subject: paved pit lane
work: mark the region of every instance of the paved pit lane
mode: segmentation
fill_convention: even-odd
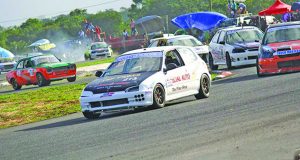
[[[192,96],[172,102],[165,108],[153,110],[129,111],[104,115],[100,119],[91,121],[85,119],[80,113],[27,125],[0,130],[0,160],[21,159],[59,159],[87,159],[92,160],[97,159],[101,160],[108,159],[121,160],[128,159],[151,160],[155,159],[164,160],[187,160],[191,159],[216,160],[237,160],[252,159],[277,160],[293,159],[296,150],[300,148],[300,73],[286,74],[257,78],[255,67],[232,70],[237,74],[227,79],[213,82],[209,99],[196,100]]]

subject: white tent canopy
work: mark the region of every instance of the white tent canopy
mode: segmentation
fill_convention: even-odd
[[[14,58],[15,57],[14,54],[7,50],[1,47],[0,48],[0,58]]]

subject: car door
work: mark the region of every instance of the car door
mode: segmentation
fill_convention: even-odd
[[[166,87],[167,101],[170,100],[185,96],[186,95],[187,87],[186,80],[188,75],[186,75],[187,70],[183,61],[177,50],[173,49],[175,50],[171,50],[166,53],[165,60],[164,64],[166,69],[165,76],[166,74]],[[167,66],[169,66],[174,66],[171,68]]]
[[[221,31],[218,31],[214,36],[211,41],[209,45],[209,47],[210,53],[213,59],[214,63],[216,63],[220,61],[219,59],[218,52],[218,41]]]
[[[199,71],[199,64],[196,63],[200,62],[196,60],[198,60],[197,54],[190,48],[178,48],[178,50],[185,64],[185,81],[184,83],[187,87],[189,93],[187,94],[194,94],[198,93],[200,78],[198,75],[200,74]]]
[[[28,81],[27,80],[23,75],[24,73],[23,74],[24,66],[24,61],[26,60],[22,60],[18,62],[16,69],[16,76],[15,78],[19,85],[23,85],[27,84]]]
[[[24,63],[24,69],[22,70],[22,74],[24,78],[25,79],[26,79],[28,84],[31,84],[35,82],[36,80],[35,73],[35,69],[34,69],[32,61],[29,59],[27,60],[25,60]]]
[[[225,49],[225,42],[226,32],[224,31],[223,30],[220,34],[219,39],[218,37],[218,42],[216,48],[217,48],[217,52],[216,52],[218,59],[217,57],[218,61],[218,62],[215,63],[218,64],[226,64]]]

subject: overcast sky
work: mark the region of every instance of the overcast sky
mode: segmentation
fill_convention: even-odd
[[[0,25],[6,27],[14,25],[19,25],[27,19],[31,17],[38,18],[52,17],[61,14],[66,14],[73,10],[77,8],[82,8],[87,7],[88,13],[95,13],[101,10],[110,9],[118,10],[122,7],[128,8],[131,4],[133,0],[0,0]]]

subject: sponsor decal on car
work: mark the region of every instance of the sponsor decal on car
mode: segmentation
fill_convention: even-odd
[[[99,97],[101,98],[105,97],[109,97],[113,95],[115,93],[113,92],[106,92],[108,93],[104,93]]]
[[[300,49],[296,49],[298,50],[293,50],[279,51],[275,52],[274,55],[288,55],[298,53],[300,53]]]
[[[163,57],[163,56],[162,52],[147,52],[145,53],[133,54],[121,56],[116,59],[115,62],[118,62],[130,59],[145,57]]]

